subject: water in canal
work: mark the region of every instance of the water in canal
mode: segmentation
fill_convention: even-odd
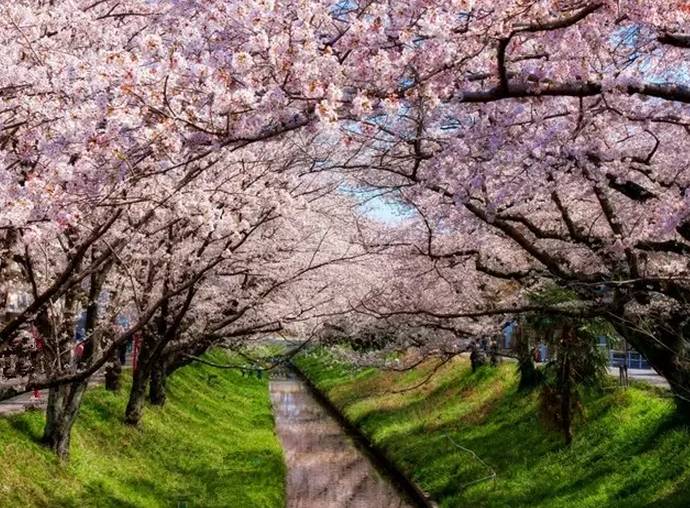
[[[287,508],[386,508],[411,507],[388,478],[375,467],[369,458],[323,406],[314,398],[309,389],[300,379],[272,379],[270,388],[277,430],[283,446],[287,465]]]

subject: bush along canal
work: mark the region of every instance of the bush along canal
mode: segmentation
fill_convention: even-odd
[[[418,489],[407,481],[386,459],[371,449],[365,438],[336,413],[330,403],[296,372],[288,371],[274,376],[270,383],[270,389],[275,418],[277,432],[283,446],[287,468],[287,508],[372,508],[423,507],[432,506]]]

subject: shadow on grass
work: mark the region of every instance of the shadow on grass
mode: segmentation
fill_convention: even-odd
[[[612,385],[603,391],[590,390],[584,394],[585,415],[577,422],[575,442],[566,448],[559,434],[545,429],[538,419],[538,389],[531,393],[517,390],[515,379],[505,367],[498,369],[484,368],[474,373],[460,367],[455,375],[446,375],[431,388],[404,395],[391,402],[385,395],[358,390],[358,384],[344,380],[336,386],[356,424],[376,440],[401,467],[408,472],[444,506],[543,506],[632,507],[653,506],[690,507],[690,433],[682,417],[673,412],[657,393],[642,386],[623,391]],[[469,483],[488,474],[489,469],[466,451],[472,450],[497,473],[497,482]],[[380,373],[391,388],[399,389],[401,379],[389,378],[387,373]],[[458,448],[452,441],[467,449]]]
[[[355,424],[367,430],[404,421],[419,420],[419,425],[411,430],[427,433],[443,426],[435,420],[424,420],[433,413],[437,413],[441,420],[451,418],[450,414],[442,410],[450,411],[459,423],[464,419],[476,419],[479,414],[486,413],[488,408],[506,403],[506,395],[503,385],[496,387],[496,393],[482,400],[476,400],[472,394],[487,392],[491,384],[496,382],[496,371],[486,366],[473,373],[468,369],[461,371],[459,376],[445,379],[430,390],[411,393],[407,396],[410,400],[406,402],[399,401],[396,407],[381,408],[376,406],[355,416]],[[366,396],[360,393],[354,404]],[[383,393],[370,395],[373,397],[384,396],[388,394]],[[398,432],[407,433],[411,429],[407,428]],[[341,405],[344,410],[348,409],[348,405]],[[395,440],[395,434],[389,438]]]
[[[91,482],[86,485],[85,490],[81,496],[76,499],[72,497],[57,497],[54,501],[55,504],[51,504],[52,507],[69,508],[138,508],[140,505],[130,502],[119,495],[102,482]]]
[[[148,407],[140,425],[134,429],[123,424],[122,418],[130,380],[125,376],[122,392],[110,393],[99,386],[87,392],[75,426],[71,459],[68,464],[59,464],[50,451],[37,444],[44,424],[44,415],[26,413],[5,419],[0,424],[0,454],[6,463],[0,470],[0,507],[29,506],[62,507],[148,507],[177,506],[180,501],[190,506],[219,506],[278,507],[284,504],[284,466],[280,446],[273,430],[267,386],[265,382],[244,379],[230,371],[219,374],[208,367],[191,366],[175,373],[170,380],[168,402],[164,408]],[[223,352],[218,361],[227,361]]]
[[[41,440],[43,432],[44,417],[39,411],[31,411],[23,414],[10,417],[9,422],[11,427],[23,435],[29,440],[36,444],[42,445]]]

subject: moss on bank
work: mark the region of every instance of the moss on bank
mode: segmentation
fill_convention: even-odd
[[[162,408],[148,407],[139,428],[131,428],[121,423],[128,388],[116,395],[99,387],[88,391],[75,427],[70,464],[60,466],[50,452],[37,443],[44,419],[43,413],[35,411],[0,419],[0,506],[93,507],[164,507],[184,505],[191,507],[282,507],[284,503],[284,481],[285,471],[280,444],[274,432],[266,380],[244,377],[236,372],[193,364],[177,372],[170,378],[168,403]],[[223,355],[217,352],[212,358],[223,362]]]
[[[356,368],[337,362],[325,351],[317,350],[298,358],[297,363],[304,372],[332,401],[406,472],[445,507],[475,506],[496,507],[685,507],[690,506],[690,429],[677,421],[671,400],[653,388],[639,384],[624,390],[612,385],[600,392],[589,392],[585,398],[585,413],[576,426],[575,440],[570,448],[564,448],[560,435],[545,429],[539,420],[537,393],[519,393],[514,363],[505,363],[495,370],[488,366],[472,374],[467,361],[459,358],[442,367],[430,381],[415,389],[401,393],[393,393],[420,384],[434,368],[435,363],[430,361],[411,371],[398,373]],[[496,480],[485,479],[492,471],[496,472]]]

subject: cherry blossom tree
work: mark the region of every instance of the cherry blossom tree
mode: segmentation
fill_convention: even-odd
[[[548,278],[579,292],[581,305],[560,312],[604,316],[669,380],[680,406],[687,409],[689,383],[686,332],[687,300],[688,204],[684,146],[687,134],[686,37],[681,31],[688,9],[652,6],[650,2],[501,2],[477,2],[419,6],[419,23],[408,27],[410,42],[390,45],[410,57],[395,89],[384,97],[377,91],[363,92],[375,105],[355,115],[343,111],[342,137],[354,146],[349,156],[334,160],[321,170],[343,170],[362,186],[380,188],[421,210],[427,224],[446,245],[457,239],[456,245],[434,251],[430,241],[425,249],[430,259],[444,259],[465,274],[479,272],[495,278],[517,281],[529,288]],[[537,310],[528,305],[491,308],[496,302],[481,302],[446,312],[435,306],[418,306],[415,312],[446,319],[510,314]]]
[[[494,326],[496,317],[536,310],[573,317],[604,316],[667,378],[685,410],[690,377],[686,340],[690,235],[686,138],[688,133],[687,4],[681,1],[661,3],[641,0],[503,0],[305,1],[21,0],[0,6],[0,61],[5,72],[0,77],[0,302],[21,287],[29,301],[0,325],[0,353],[30,361],[32,371],[1,382],[6,394],[34,387],[51,387],[45,439],[63,457],[69,448],[69,432],[90,376],[110,362],[116,350],[139,332],[144,338],[141,367],[136,374],[127,421],[139,421],[146,384],[163,387],[164,373],[226,337],[243,337],[290,322],[295,326],[354,308],[413,329],[434,325],[452,337],[475,335]],[[392,201],[409,205],[417,219],[399,238],[378,231],[366,238],[367,225],[335,211],[351,209],[351,189],[373,189]],[[525,291],[548,281],[571,288],[581,299],[574,305],[537,309],[524,300]],[[383,252],[396,259],[397,279],[380,282],[387,269],[358,263]],[[87,342],[80,359],[73,355],[73,332],[82,312]],[[29,328],[40,338],[40,353],[26,349]]]

